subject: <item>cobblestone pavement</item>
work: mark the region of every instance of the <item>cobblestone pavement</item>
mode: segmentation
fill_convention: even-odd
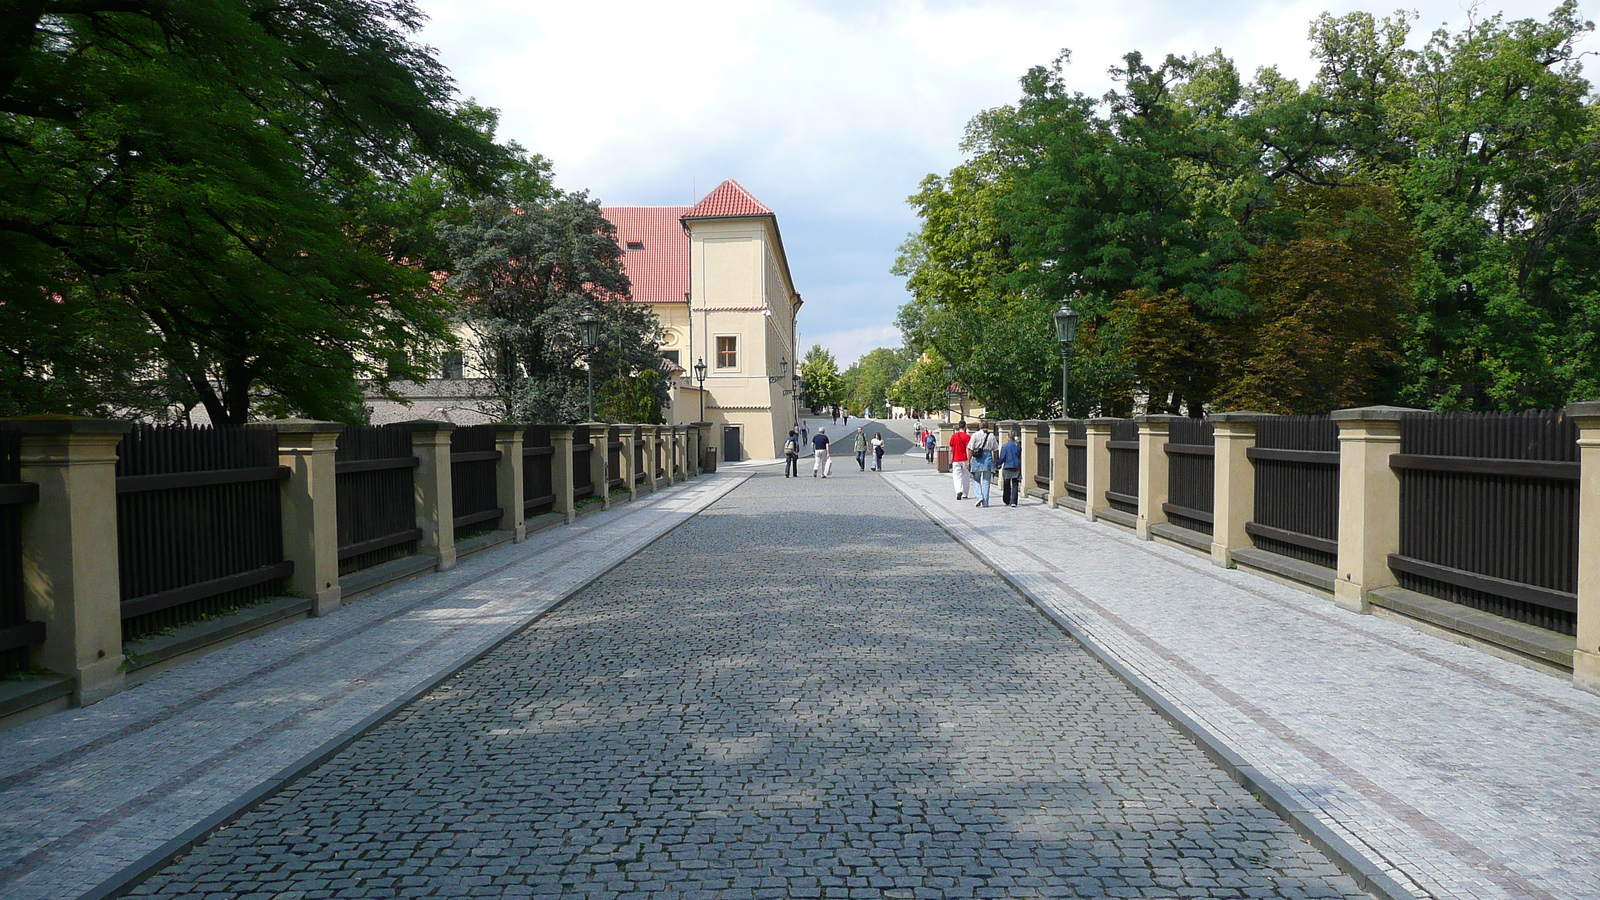
[[[1223,773],[1110,673],[877,477],[790,480],[763,472],[333,758],[133,890],[133,896],[203,898],[524,897],[664,898],[1361,897],[1356,885]],[[920,576],[934,566],[949,574],[947,589],[929,592]]]
[[[203,833],[208,822],[346,738],[366,721],[441,677],[682,522],[740,482],[740,477],[721,474],[691,481],[533,535],[525,543],[498,547],[465,559],[457,566],[354,601],[325,617],[302,621],[194,660],[92,706],[55,714],[0,734],[0,898],[11,900],[67,900],[125,880],[124,871],[188,833]]]
[[[1600,893],[1600,698],[1577,691],[1563,678],[1530,669],[1387,618],[1343,612],[1326,599],[1243,571],[1226,570],[1173,545],[1140,541],[1127,530],[1028,500],[1020,509],[979,509],[953,500],[946,477],[910,468],[887,479],[983,558],[1277,784],[1303,809],[1416,895],[1464,900],[1594,900]]]

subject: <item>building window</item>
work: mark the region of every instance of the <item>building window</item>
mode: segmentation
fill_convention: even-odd
[[[662,351],[662,355],[666,360],[674,365],[680,365],[680,351],[676,350],[668,350],[666,351]]]
[[[463,354],[458,351],[449,351],[444,354],[442,360],[442,378],[447,379],[461,379],[463,375]]]
[[[721,369],[733,369],[738,367],[738,336],[716,336],[716,368]]]
[[[642,241],[626,241],[626,249],[630,251],[639,251],[644,249],[644,245]]]

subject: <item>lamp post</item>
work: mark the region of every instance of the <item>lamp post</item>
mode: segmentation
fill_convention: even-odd
[[[704,386],[709,368],[702,357],[693,367],[694,376],[699,385],[700,409],[699,421],[704,423],[705,419],[704,411],[705,407]]]
[[[959,413],[961,423],[965,424],[965,391],[956,384],[953,366],[946,364],[943,369],[948,388],[949,411]],[[959,409],[955,406],[959,402]]]
[[[600,343],[599,330],[600,323],[598,318],[591,313],[586,313],[577,320],[580,340],[585,349],[587,392],[587,421],[594,421],[593,373],[593,356]]]
[[[1058,340],[1061,345],[1062,373],[1062,417],[1066,418],[1069,414],[1068,410],[1069,392],[1069,362],[1080,315],[1071,307],[1071,299],[1067,298],[1053,316]]]

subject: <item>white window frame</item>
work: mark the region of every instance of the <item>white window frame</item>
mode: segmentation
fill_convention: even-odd
[[[739,341],[740,336],[736,334],[716,334],[713,340],[714,369],[718,371],[738,371],[740,354]],[[723,365],[721,343],[724,337],[733,341],[733,354],[734,360],[733,365]]]

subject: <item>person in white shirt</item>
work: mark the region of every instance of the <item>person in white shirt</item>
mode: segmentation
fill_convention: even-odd
[[[883,458],[885,451],[885,443],[879,431],[869,443],[869,446],[874,458],[874,462],[872,467],[874,471],[882,471]]]
[[[986,422],[978,433],[972,436],[967,448],[970,470],[977,489],[977,501],[975,505],[979,507],[988,507],[992,477],[995,470],[996,455],[999,448],[999,442],[993,430],[994,426]]]

